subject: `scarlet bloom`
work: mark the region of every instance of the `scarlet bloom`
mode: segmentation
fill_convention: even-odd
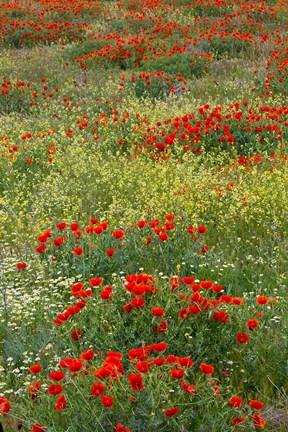
[[[163,308],[157,307],[152,307],[151,312],[152,310],[152,314],[155,316],[157,316],[161,317],[165,315]]]
[[[164,364],[165,360],[165,358],[164,357],[160,357],[155,359],[154,358],[153,362],[155,366],[162,366]]]
[[[56,227],[60,230],[61,230],[65,229],[67,225],[66,224],[65,222],[61,222],[57,224]]]
[[[16,264],[17,269],[20,270],[24,270],[27,266],[28,265],[24,262],[20,262]]]
[[[77,256],[81,256],[83,253],[83,249],[80,247],[75,248],[73,249],[73,253]]]
[[[76,231],[79,230],[79,224],[75,222],[76,223],[72,223],[70,224],[70,228],[72,231]]]
[[[44,253],[46,249],[46,245],[47,244],[43,243],[35,249],[36,252],[40,254],[40,253]]]
[[[42,426],[42,425],[38,423],[36,424],[32,427],[31,432],[46,432],[46,431]]]
[[[260,305],[264,305],[268,304],[268,298],[265,296],[257,296],[256,301],[256,303]]]
[[[195,278],[191,276],[189,277],[183,277],[182,280],[183,283],[188,285],[192,284],[195,280]]]
[[[197,233],[203,234],[207,233],[205,232],[207,231],[205,226],[199,226],[197,231],[199,232]]]
[[[255,319],[251,319],[247,320],[246,324],[249,329],[249,330],[253,330],[258,327],[259,324],[257,320]]]
[[[94,353],[93,349],[89,349],[88,351],[81,353],[81,359],[85,361],[88,361],[94,358],[95,353]]]
[[[168,328],[168,324],[167,320],[163,320],[160,324],[159,326],[155,326],[153,330],[158,333],[160,333],[165,332]]]
[[[83,365],[82,366],[82,361],[78,359],[73,359],[75,360],[72,360],[68,367],[71,372],[76,372],[81,370]]]
[[[63,389],[62,385],[58,384],[52,384],[52,385],[48,387],[48,393],[52,395],[56,395],[62,393]]]
[[[81,337],[83,332],[81,332],[83,331],[79,329],[77,330],[72,330],[71,333],[71,337],[73,340],[78,341]]]
[[[214,371],[214,367],[211,365],[203,363],[201,363],[200,366],[200,370],[207,375],[211,375]]]
[[[215,311],[213,314],[213,318],[218,321],[225,323],[229,322],[229,315],[225,312],[227,311]]]
[[[144,389],[143,380],[142,376],[139,374],[130,374],[128,377],[129,382],[133,391],[139,391],[143,389]]]
[[[236,417],[232,419],[231,424],[234,426],[236,426],[244,421],[245,421],[245,417],[243,416],[239,417]]]
[[[137,298],[132,299],[131,304],[131,305],[133,308],[137,308],[138,309],[143,307],[145,303],[145,300],[141,297]]]
[[[61,246],[66,240],[66,237],[61,237],[57,238],[53,240],[53,244],[57,247]]]
[[[113,406],[114,402],[114,401],[113,397],[109,396],[102,396],[101,401],[104,407],[109,407],[109,408]]]
[[[58,397],[54,406],[57,411],[60,411],[66,408],[67,405],[65,395],[62,395],[58,396]]]
[[[9,411],[11,407],[10,403],[9,402],[5,397],[1,396],[0,397],[0,414],[7,414]]]
[[[89,284],[93,287],[95,287],[101,285],[103,282],[103,278],[99,277],[97,278],[96,276],[95,278],[91,278],[89,281]]]
[[[171,417],[176,415],[180,412],[179,411],[177,407],[174,407],[168,410],[164,410],[164,412],[167,417]]]
[[[95,382],[91,388],[91,395],[94,396],[103,396],[104,394],[105,388],[103,384],[101,383]]]
[[[143,373],[147,373],[149,369],[149,364],[145,361],[141,361],[136,364],[136,368],[139,372]]]
[[[257,400],[250,400],[250,401],[249,405],[253,408],[259,410],[261,410],[263,408],[264,404],[264,403]]]
[[[236,341],[239,343],[243,344],[248,342],[250,338],[248,334],[244,333],[239,331],[236,336]]]
[[[106,250],[106,254],[109,258],[110,257],[114,256],[115,252],[113,248],[108,249]]]
[[[161,352],[166,350],[167,348],[167,344],[164,342],[158,342],[160,343],[156,343],[152,345],[152,349],[156,352]]]
[[[196,387],[190,384],[188,384],[183,381],[182,383],[181,381],[181,385],[184,391],[192,395],[195,395],[196,388],[194,388]]]
[[[185,373],[184,370],[180,369],[179,369],[177,367],[173,368],[173,369],[169,371],[170,376],[175,379],[182,379]]]
[[[163,233],[159,235],[159,239],[164,242],[165,240],[166,242],[169,238],[169,237],[167,233]]]
[[[252,418],[252,419],[254,423],[254,428],[260,429],[264,429],[265,425],[266,422],[265,422],[264,418],[260,417],[261,416],[257,413],[255,413],[253,417]]]
[[[243,406],[243,401],[241,397],[234,396],[232,397],[231,397],[228,401],[230,405],[234,407],[239,409],[241,406],[242,404]]]
[[[37,381],[35,381],[31,383],[32,384],[28,386],[27,389],[29,392],[34,394],[38,392],[41,386],[41,383]]]
[[[34,374],[38,373],[42,370],[42,366],[39,364],[35,365],[33,365],[29,367],[30,372]]]
[[[130,432],[130,429],[129,428],[124,426],[123,424],[119,423],[117,423],[116,427],[115,432]]]
[[[51,372],[50,375],[49,374],[51,380],[55,381],[59,381],[63,380],[65,376],[63,372],[61,371],[54,371],[56,372]]]
[[[114,239],[121,239],[125,237],[125,234],[124,230],[120,229],[118,230],[114,230],[116,231],[112,232],[112,235]]]

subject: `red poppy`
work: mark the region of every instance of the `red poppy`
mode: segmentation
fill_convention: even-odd
[[[192,284],[195,280],[195,278],[191,276],[187,277],[183,277],[182,280],[183,283],[188,285]]]
[[[40,253],[44,253],[46,249],[46,244],[44,243],[42,244],[35,249],[36,252],[40,254]]]
[[[17,269],[19,270],[23,270],[27,267],[27,263],[24,262],[20,262],[16,264]]]
[[[62,393],[63,389],[62,385],[58,384],[52,384],[52,385],[48,387],[48,393],[52,395],[56,395]]]
[[[81,337],[83,333],[82,330],[78,329],[79,330],[72,330],[71,333],[71,338],[76,341],[78,341]]]
[[[184,383],[186,382],[181,382],[181,385],[184,391],[194,396],[196,391],[196,390],[195,386],[194,386],[190,384]]]
[[[236,336],[236,341],[239,343],[243,344],[248,342],[250,338],[248,334],[244,333],[239,331]]]
[[[94,396],[103,396],[104,394],[105,388],[103,384],[101,383],[95,382],[91,388],[91,395]]]
[[[74,222],[76,223],[72,223],[70,224],[70,228],[72,231],[76,231],[80,229],[78,228],[80,228],[78,223]]]
[[[167,344],[164,342],[158,342],[160,343],[156,343],[152,345],[152,349],[156,352],[161,352],[166,350],[167,348]]]
[[[73,249],[73,253],[77,256],[79,256],[83,255],[83,249],[80,247],[75,248]]]
[[[126,428],[122,423],[117,423],[116,427],[115,432],[130,432],[130,430],[127,426]]]
[[[234,426],[236,426],[244,421],[245,421],[245,417],[243,416],[239,417],[236,417],[232,419],[231,424]]]
[[[164,412],[167,417],[171,417],[176,415],[180,412],[179,411],[177,407],[174,407],[168,410],[164,410]]]
[[[10,403],[5,397],[1,396],[0,397],[0,414],[7,414],[9,411],[11,407]]]
[[[94,277],[96,278],[92,278],[89,280],[89,284],[93,287],[95,287],[101,285],[103,282],[103,278],[99,277]]]
[[[167,233],[163,233],[159,235],[159,239],[164,242],[165,240],[166,242],[169,238],[169,237]]]
[[[169,371],[170,376],[175,379],[182,379],[185,373],[184,370],[180,369],[179,369],[177,367],[173,368],[173,369]]]
[[[256,301],[256,303],[260,305],[264,305],[268,304],[268,298],[265,296],[257,296]]]
[[[31,383],[27,388],[27,389],[29,392],[34,394],[38,392],[41,386],[41,383],[37,381],[35,381]]]
[[[71,372],[76,372],[81,370],[83,366],[82,363],[82,361],[78,359],[73,359],[75,360],[72,360],[70,364],[69,363],[68,367]]]
[[[251,319],[247,320],[246,324],[249,329],[249,330],[253,330],[258,327],[259,324],[257,320],[255,319]]]
[[[101,401],[104,407],[109,407],[109,408],[113,406],[114,402],[114,401],[113,397],[109,396],[102,396]]]
[[[65,229],[67,225],[66,224],[65,222],[61,222],[57,224],[56,227],[60,230],[61,230]]]
[[[253,408],[259,410],[261,410],[263,408],[264,404],[263,402],[256,400],[250,400],[250,401],[249,405]]]
[[[39,364],[35,365],[33,365],[29,367],[30,372],[34,374],[38,373],[42,370],[42,366]]]
[[[213,318],[218,321],[225,323],[229,322],[229,315],[225,312],[227,311],[215,311],[213,314]]]
[[[88,361],[94,358],[95,354],[93,350],[94,349],[89,349],[88,351],[81,353],[81,356],[80,356],[82,360],[87,361]]]
[[[207,231],[205,226],[199,226],[197,231],[199,232],[197,233],[203,234],[207,233],[205,232]]]
[[[139,391],[143,389],[144,389],[143,380],[142,376],[139,374],[130,374],[128,377],[129,382],[133,391]]]
[[[49,374],[51,380],[55,381],[59,381],[63,380],[65,376],[63,372],[61,371],[54,371],[56,372],[51,372],[50,375]]]
[[[43,428],[41,424],[38,423],[36,424],[32,427],[31,432],[46,432],[46,429]]]
[[[66,408],[67,405],[65,395],[62,395],[58,396],[58,397],[54,406],[57,411],[60,411]]]
[[[145,300],[141,297],[137,298],[132,299],[131,304],[132,308],[134,308],[139,309],[143,307],[145,303]]]
[[[203,363],[201,363],[200,366],[200,370],[207,375],[209,375],[213,374],[214,370],[214,367],[211,365]]]
[[[260,417],[261,416],[257,413],[255,413],[253,417],[252,418],[252,419],[254,423],[254,428],[260,429],[264,429],[265,425],[265,423],[266,423],[264,418]]]
[[[165,332],[168,328],[168,324],[167,320],[165,320],[161,322],[159,326],[155,326],[153,329],[155,332],[160,333]]]
[[[109,258],[110,257],[114,256],[115,252],[113,248],[108,249],[106,250],[106,254]]]
[[[165,358],[163,357],[159,357],[161,358],[157,358],[153,360],[154,365],[157,366],[162,366],[164,364],[165,360]]]
[[[147,373],[149,370],[149,364],[145,361],[141,361],[136,364],[136,368],[139,372],[143,373]]]
[[[113,231],[112,234],[113,238],[116,239],[121,239],[125,237],[125,233],[124,230],[120,229]]]
[[[161,317],[165,315],[163,308],[157,307],[152,307],[151,312],[152,310],[152,314],[155,316],[157,316]]]
[[[234,396],[232,397],[231,397],[228,401],[230,405],[234,407],[239,409],[243,404],[243,399],[240,397]]]

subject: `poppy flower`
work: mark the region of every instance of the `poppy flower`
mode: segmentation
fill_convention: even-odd
[[[199,226],[197,230],[199,232],[197,233],[203,234],[207,233],[205,232],[207,231],[205,226]]]
[[[143,307],[145,303],[145,300],[141,297],[137,298],[132,299],[131,304],[132,308],[134,308],[139,309]]]
[[[147,373],[149,370],[149,364],[145,361],[141,361],[143,362],[139,362],[136,364],[136,368],[139,372],[143,373]]]
[[[167,233],[163,233],[159,235],[159,239],[164,242],[165,240],[166,242],[169,238],[169,237]]]
[[[54,395],[56,395],[62,393],[63,389],[62,385],[58,384],[53,384],[49,386],[47,390],[49,394]]]
[[[109,396],[102,396],[101,401],[104,407],[109,407],[109,408],[113,406],[114,402],[114,401],[113,397]]]
[[[76,247],[78,248],[74,248],[73,251],[74,255],[79,256],[83,255],[83,249],[80,247]]]
[[[200,366],[200,370],[207,375],[209,375],[213,374],[214,370],[214,367],[211,365],[203,363],[201,363]]]
[[[167,344],[164,342],[158,342],[160,343],[156,343],[152,345],[152,349],[156,352],[161,352],[166,350],[167,348]]]
[[[37,381],[35,381],[31,383],[27,388],[27,389],[29,392],[34,394],[38,392],[41,386],[41,383]]]
[[[256,303],[260,305],[264,305],[268,304],[268,298],[265,296],[257,296],[256,301]]]
[[[79,330],[72,330],[71,333],[71,338],[76,341],[78,341],[81,337],[83,333],[82,330],[78,329]]]
[[[196,389],[194,385],[188,384],[183,381],[182,383],[181,381],[181,385],[183,389],[185,392],[194,396],[195,394]]]
[[[249,335],[240,331],[239,331],[236,336],[236,341],[239,343],[243,344],[248,342],[250,338]]]
[[[75,222],[70,224],[70,228],[72,231],[76,231],[80,229],[78,228],[80,228],[78,223]]]
[[[160,333],[165,332],[168,328],[168,324],[167,320],[165,320],[161,322],[159,326],[155,326],[153,329],[155,332]]]
[[[31,432],[46,432],[46,428],[45,430],[42,425],[38,423],[34,425],[33,426],[31,430]]]
[[[70,364],[69,363],[68,367],[71,372],[76,372],[81,370],[83,366],[82,363],[82,361],[78,359],[73,359],[75,360],[72,360]]]
[[[188,285],[192,284],[195,280],[195,278],[191,276],[187,277],[184,277],[182,278],[182,282],[187,285]]]
[[[243,405],[243,399],[240,397],[235,396],[231,397],[228,401],[230,405],[238,409]]]
[[[130,374],[128,377],[129,382],[133,391],[139,391],[143,389],[144,389],[143,380],[142,376],[139,374]]]
[[[182,379],[185,373],[184,370],[180,369],[179,369],[177,367],[173,368],[173,369],[169,371],[169,375],[174,379]]]
[[[125,237],[125,233],[124,230],[120,229],[113,231],[112,234],[113,238],[116,239],[121,239]]]
[[[55,381],[59,381],[63,380],[65,376],[63,372],[61,371],[54,371],[56,372],[51,372],[49,376],[51,380]]]
[[[105,388],[103,384],[101,383],[95,382],[91,388],[91,395],[94,396],[103,396],[104,394]]]
[[[112,248],[106,250],[106,254],[109,258],[110,257],[114,256],[115,252],[116,251]]]
[[[17,269],[19,270],[23,270],[27,267],[27,263],[24,262],[20,262],[16,264]]]
[[[39,364],[35,365],[33,365],[29,367],[30,372],[34,374],[38,373],[42,370],[42,366]]]
[[[227,311],[217,311],[213,313],[213,318],[217,321],[225,323],[229,322],[229,315],[225,312]]]
[[[232,419],[231,424],[234,426],[236,426],[244,421],[245,421],[245,417],[243,416],[239,417],[236,417]]]
[[[11,407],[10,403],[5,397],[1,396],[0,397],[0,414],[7,414],[9,411]]]
[[[80,356],[82,360],[87,361],[88,361],[94,358],[95,354],[93,350],[94,349],[89,349],[88,351],[81,353],[81,356]]]
[[[115,432],[130,432],[130,430],[127,426],[126,428],[122,423],[117,423],[116,427]]]
[[[57,229],[61,230],[65,229],[67,225],[66,224],[65,222],[61,222],[56,225]]]
[[[258,327],[259,323],[256,319],[250,319],[248,320],[247,320],[246,324],[249,329],[249,330],[253,330]]]
[[[61,411],[66,408],[67,405],[65,395],[62,395],[58,396],[58,397],[54,406],[57,411]]]
[[[259,410],[261,410],[263,408],[264,404],[264,403],[257,400],[250,400],[249,405],[253,408]]]
[[[163,308],[157,307],[152,307],[151,312],[152,310],[152,314],[155,316],[157,316],[161,317],[165,315]]]
[[[165,361],[165,358],[164,357],[161,357],[154,359],[153,362],[155,366],[159,366],[158,367],[163,365]]]
[[[266,423],[264,418],[260,417],[261,416],[257,413],[256,412],[252,418],[254,424],[254,428],[259,429],[264,429],[265,425],[265,423]]]
[[[36,252],[40,254],[40,253],[44,253],[46,249],[46,245],[47,244],[43,243],[35,249]]]
[[[179,411],[177,407],[173,407],[173,408],[166,410],[164,410],[164,412],[167,417],[171,417],[176,415],[180,412]]]
[[[92,278],[89,280],[89,284],[93,287],[95,287],[101,285],[103,282],[103,278],[99,277],[94,277],[96,278]]]

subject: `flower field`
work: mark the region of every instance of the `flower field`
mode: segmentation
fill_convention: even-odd
[[[288,429],[287,309],[288,157],[288,6],[286,0],[105,0],[18,0],[1,2],[0,6],[0,236],[1,280],[0,303],[0,430],[31,432],[241,432],[258,431],[283,432]]]

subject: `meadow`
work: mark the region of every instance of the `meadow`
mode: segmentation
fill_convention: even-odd
[[[288,427],[287,307],[288,157],[288,6],[286,0],[106,0],[17,0],[0,3],[0,219],[1,290],[0,295],[0,426],[4,431],[45,432],[248,432],[258,430],[285,432]]]

